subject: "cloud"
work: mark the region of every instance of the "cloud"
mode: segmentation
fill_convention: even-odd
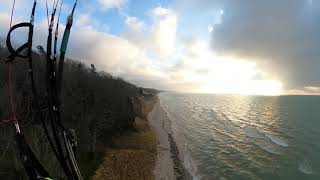
[[[127,16],[125,21],[127,25],[130,29],[131,30],[137,31],[141,31],[145,26],[144,22],[140,20],[136,17],[131,16]]]
[[[76,29],[78,27],[84,28],[82,27],[88,27],[97,29],[98,31],[107,32],[110,30],[110,27],[107,25],[100,22],[91,15],[93,14],[87,13],[84,13],[77,15],[75,19],[76,19],[75,24]]]
[[[1,5],[0,10],[2,11],[6,11],[11,14],[11,12],[13,1],[9,0],[1,0]],[[33,5],[29,2],[25,1],[16,1],[15,4],[15,8],[16,12],[20,12],[18,11],[21,10],[25,8],[28,4],[29,4]]]
[[[170,14],[173,14],[172,10],[165,8],[164,8],[160,6],[157,7],[153,9],[152,8],[151,14],[155,17],[162,17],[166,16]]]
[[[154,19],[153,33],[154,47],[156,53],[162,58],[166,58],[175,51],[176,45],[176,38],[177,24],[178,18],[176,14],[171,10],[166,8],[160,7],[156,7],[151,11],[151,15]]]
[[[297,89],[292,89],[287,92],[287,94],[294,95],[320,95],[320,88],[319,86],[315,87],[316,86],[312,86],[308,87],[305,87]]]
[[[222,56],[232,56],[256,62],[258,67],[263,69],[272,76],[282,80],[285,84],[286,88],[300,88],[320,84],[320,71],[318,70],[320,67],[320,47],[318,43],[320,39],[320,35],[317,30],[320,28],[320,23],[318,20],[320,16],[320,1],[298,0],[274,0],[262,1],[240,0],[203,0],[199,1],[195,0],[178,0],[173,6],[177,13],[186,19],[183,21],[191,21],[195,24],[202,25],[202,29],[211,31],[211,50]],[[212,19],[208,23],[205,18]]]
[[[211,33],[214,29],[213,25],[208,25],[208,31]]]
[[[92,20],[93,19],[91,19],[89,14],[80,14],[77,18],[76,25],[79,26],[85,26],[91,24]]]
[[[275,77],[280,77],[287,83],[289,88],[309,86],[320,83],[320,71],[318,70],[320,66],[320,48],[319,44],[320,36],[317,30],[320,26],[318,19],[320,16],[320,2],[314,2],[311,6],[308,1],[292,0],[286,0],[280,1],[276,0],[262,1],[251,1],[247,0],[235,1],[222,1],[224,12],[221,23],[215,26],[212,35],[212,49],[222,54],[230,54],[257,61],[259,65],[263,67],[268,71],[273,73]]]
[[[161,63],[157,63],[156,61],[157,56],[150,57],[146,51],[147,47],[151,53],[154,42],[152,38],[157,25],[167,17],[162,17],[154,21],[154,23],[146,29],[145,23],[136,17],[131,16],[127,16],[124,21],[127,25],[127,31],[131,33],[120,35],[114,35],[106,31],[100,31],[96,26],[90,13],[81,12],[75,20],[75,24],[70,37],[67,56],[79,60],[88,65],[95,64],[98,70],[106,71],[116,76],[120,76],[129,81],[141,86],[148,87],[152,87],[162,89],[176,89],[168,85],[170,81],[161,67]],[[45,41],[47,34],[47,19],[43,16],[41,20],[39,18],[36,22],[34,31],[34,45],[41,45],[45,46]],[[9,16],[5,13],[0,13],[0,24],[8,24]],[[18,43],[25,41],[20,37],[26,37],[27,32],[17,32],[14,37],[19,36]],[[0,31],[2,37],[5,37],[8,29],[1,26]],[[62,23],[60,27],[59,39],[61,40],[63,32],[64,26]],[[16,14],[15,19],[20,22],[22,18],[17,15]],[[149,36],[144,42],[139,40],[144,39]],[[140,41],[140,45],[135,42]]]
[[[127,0],[98,0],[98,1],[103,7],[105,9],[119,8],[126,4],[127,2]]]
[[[149,15],[152,20],[151,24],[147,25],[144,21],[136,17],[127,15],[128,14],[123,14],[127,27],[126,31],[123,36],[125,38],[137,45],[146,50],[151,54],[152,54],[159,59],[168,60],[172,58],[172,56],[176,50],[177,42],[176,44],[177,22],[178,18],[176,14],[173,10],[159,6],[159,7],[154,8],[149,11]]]
[[[109,72],[114,75],[122,77],[127,80],[141,86],[148,87],[152,87],[160,89],[193,92],[199,92],[204,90],[203,86],[209,84],[214,84],[221,85],[219,78],[222,77],[227,78],[229,84],[224,84],[227,89],[234,81],[233,77],[239,77],[254,68],[246,62],[239,62],[236,67],[245,67],[238,70],[236,68],[230,69],[228,64],[231,60],[225,59],[218,57],[210,51],[207,43],[195,37],[187,38],[182,41],[182,48],[169,53],[170,57],[169,61],[161,61],[160,56],[152,47],[157,45],[157,41],[153,38],[156,34],[154,32],[163,19],[154,19],[154,22],[144,30],[140,28],[131,28],[138,24],[143,24],[145,23],[137,18],[130,17],[132,21],[126,20],[129,33],[122,36],[113,35],[107,32],[102,32],[93,27],[87,20],[89,15],[83,14],[79,22],[75,24],[75,30],[72,31],[69,43],[68,56],[75,58],[88,65],[95,64],[98,70],[103,70]],[[38,44],[45,43],[46,33],[46,19],[44,18],[40,23],[36,24],[34,44]],[[174,13],[166,10],[155,13],[161,17]],[[140,37],[149,40],[144,44],[136,43]],[[238,76],[232,76],[234,72]],[[151,45],[150,48],[147,44]]]
[[[4,37],[6,36],[6,32],[9,30],[10,19],[9,15],[2,13],[0,13],[0,22],[2,25],[0,27],[0,37]]]
[[[68,56],[75,58],[88,65],[95,64],[97,69],[100,70],[106,71],[116,76],[119,76],[137,85],[147,87],[152,87],[162,89],[166,89],[170,88],[165,82],[167,81],[166,76],[162,70],[154,65],[152,59],[146,55],[144,49],[127,39],[122,37],[113,35],[105,32],[100,32],[91,27],[79,27],[77,30],[72,32],[69,46]]]
[[[68,56],[79,60],[87,64],[95,64],[98,70],[103,70],[124,78],[141,86],[152,87],[169,90],[190,91],[200,91],[206,88],[219,90],[219,86],[226,89],[234,86],[234,82],[238,81],[251,86],[261,83],[272,85],[277,84],[276,80],[284,78],[291,88],[297,89],[316,86],[320,75],[317,70],[320,64],[317,60],[318,52],[316,28],[318,24],[314,17],[317,13],[314,6],[301,10],[301,2],[294,0],[287,4],[280,2],[273,0],[266,2],[253,2],[246,0],[239,1],[205,0],[201,1],[187,0],[178,7],[174,6],[167,7],[157,6],[146,13],[151,20],[128,14],[125,10],[119,11],[125,28],[121,33],[113,34],[101,21],[100,17],[93,16],[94,12],[81,9],[77,14],[72,32],[69,47]],[[203,23],[203,30],[212,37],[209,43],[198,34],[177,33],[180,20],[185,22],[189,21],[187,16],[182,16],[186,12],[200,21],[203,14],[208,15],[210,22]],[[34,43],[44,45],[47,33],[46,17],[36,19]],[[108,4],[103,6],[106,9],[122,7],[128,1],[106,1],[98,0],[98,2]],[[0,24],[7,24],[9,18],[8,13],[0,13]],[[7,27],[1,26],[0,31],[1,37],[7,31]],[[25,17],[20,14],[14,17],[17,22]],[[63,33],[60,31],[60,40]]]

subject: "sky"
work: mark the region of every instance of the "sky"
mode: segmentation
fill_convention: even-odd
[[[320,94],[320,35],[320,1],[314,0],[273,0],[263,1],[241,0],[93,0],[89,1],[79,0],[75,15],[74,24],[69,43],[67,56],[80,61],[88,65],[94,64],[99,71],[105,71],[122,78],[139,86],[155,88],[163,90],[202,93],[222,93],[268,95],[291,94],[301,94],[316,95]],[[38,7],[36,11],[34,45],[45,45],[48,27],[45,6],[45,0],[38,0]],[[0,0],[0,37],[5,37],[8,30],[9,25],[12,0]],[[14,14],[14,24],[29,20],[33,0],[16,0],[17,5]],[[66,18],[70,13],[74,0],[64,0],[61,13],[60,40],[62,35]],[[18,44],[24,42],[27,34],[23,30],[15,33],[14,41]],[[50,11],[54,0],[48,0]]]

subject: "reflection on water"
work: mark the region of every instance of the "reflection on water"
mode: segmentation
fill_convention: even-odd
[[[161,93],[160,95],[161,105],[168,114],[172,122],[172,127],[176,133],[178,138],[185,140],[178,140],[188,146],[185,148],[189,151],[196,166],[198,175],[205,179],[218,179],[222,178],[233,179],[320,179],[320,157],[318,153],[320,149],[320,112],[318,108],[320,104],[320,97],[314,97],[295,96],[277,97],[249,96],[225,96],[198,94]]]

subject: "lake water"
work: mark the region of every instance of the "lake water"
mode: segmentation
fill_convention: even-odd
[[[184,162],[188,169],[194,173],[195,177],[202,179],[302,179],[320,179],[320,97],[314,96],[278,96],[271,97],[261,96],[243,96],[221,95],[166,93],[159,94],[161,106],[165,111],[170,119],[172,124],[171,126],[176,138],[181,140],[177,141],[184,150],[187,155]]]

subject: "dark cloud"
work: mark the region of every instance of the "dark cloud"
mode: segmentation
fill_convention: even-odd
[[[284,80],[288,83],[288,87],[295,87],[308,86],[320,84],[320,1],[302,0],[271,0],[263,1],[241,0],[230,0],[228,1],[223,1],[224,14],[222,18],[222,23],[215,26],[212,35],[212,48],[219,53],[226,54],[231,54],[245,58],[259,60],[258,65]],[[216,2],[212,4],[216,7]]]

